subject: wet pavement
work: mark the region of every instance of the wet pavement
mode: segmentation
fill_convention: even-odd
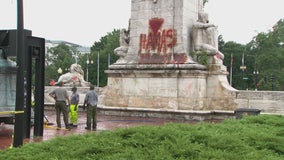
[[[43,137],[33,137],[33,128],[31,128],[31,138],[24,140],[24,143],[37,142],[48,140],[58,136],[63,136],[73,134],[83,134],[93,132],[99,132],[105,130],[114,130],[118,128],[125,128],[134,126],[145,125],[162,125],[166,123],[196,123],[191,121],[175,120],[169,119],[151,118],[129,117],[112,116],[98,115],[97,120],[97,130],[95,131],[86,130],[86,111],[79,111],[78,127],[74,127],[70,130],[63,129],[57,130],[56,128],[55,111],[51,110],[45,110],[46,119],[44,120],[48,120],[49,124],[44,126]],[[0,135],[0,150],[2,150],[10,147],[12,143],[12,135],[14,127],[13,125],[7,125],[1,126]],[[64,128],[63,118],[61,115],[61,123],[63,128]]]

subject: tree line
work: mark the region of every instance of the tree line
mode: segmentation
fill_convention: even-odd
[[[248,43],[244,45],[232,41],[226,42],[223,41],[222,36],[219,36],[219,49],[223,52],[225,56],[224,63],[227,67],[229,72],[232,65],[232,86],[237,89],[260,90],[266,90],[283,91],[284,89],[284,27],[284,20],[280,19],[273,27],[273,28],[266,33],[264,32],[259,33]],[[245,69],[241,69],[241,65],[245,65]]]
[[[102,87],[107,85],[107,76],[104,71],[107,70],[109,65],[114,63],[119,57],[114,54],[114,49],[119,47],[119,39],[120,31],[116,29],[109,33],[105,36],[101,37],[99,41],[94,43],[91,49],[90,53],[81,53],[74,47],[69,46],[64,43],[62,43],[55,47],[53,47],[47,50],[46,59],[45,80],[45,84],[48,85],[50,81],[54,80],[56,81],[59,77],[62,74],[69,72],[69,68],[71,64],[75,63],[75,58],[77,59],[77,63],[81,66],[84,72],[84,76],[85,80],[89,79],[88,80],[91,84],[96,85]],[[57,70],[60,68],[62,69],[62,73],[58,74]],[[89,63],[87,65],[87,59]],[[88,76],[87,73],[87,69],[88,71]]]

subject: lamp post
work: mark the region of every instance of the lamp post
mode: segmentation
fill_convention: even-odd
[[[89,59],[87,55],[86,65],[87,63],[86,72],[86,80],[88,83],[88,78],[89,72],[88,74],[89,70],[88,72]]]
[[[65,67],[65,72],[69,72],[70,69],[67,67],[66,69]]]
[[[87,54],[87,58],[86,63],[87,64],[86,71],[86,80],[88,83],[89,79],[89,64],[93,64],[93,60],[89,60],[89,56]]]
[[[255,89],[257,92],[258,88],[258,81],[259,75],[259,71],[253,71],[253,73],[255,80]]]
[[[62,74],[63,70],[60,68],[58,68],[57,72],[59,76]]]
[[[242,71],[242,90],[244,87],[244,81],[247,80],[249,79],[246,77],[244,77],[244,71],[246,70],[246,66],[245,65],[241,65],[240,68]]]
[[[242,60],[242,66],[241,64],[240,68],[242,71],[242,90],[244,87],[244,81],[247,80],[249,79],[246,77],[244,77],[244,71],[246,70],[245,61],[244,57],[245,59],[244,54],[244,53],[243,51]],[[245,49],[246,49],[246,48],[245,47]]]
[[[99,87],[99,69],[100,71],[99,66],[99,62],[100,64],[99,59],[99,53],[100,55],[99,51],[98,53],[97,57],[98,55],[97,60],[97,87]]]
[[[230,67],[230,84],[232,87],[232,83],[233,69],[233,54],[231,54],[231,58]]]
[[[62,72],[63,72],[61,68],[60,68],[57,70],[58,74],[62,74]]]

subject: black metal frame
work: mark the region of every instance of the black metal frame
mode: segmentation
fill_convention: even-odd
[[[27,93],[26,116],[26,130],[27,136],[25,137],[29,138],[30,126],[31,126],[30,121],[31,123],[31,114],[30,116],[31,111],[32,79],[32,59],[35,59],[35,77],[34,98],[35,102],[34,111],[34,136],[43,136],[44,118],[44,84],[45,62],[45,39],[36,37],[29,36],[28,38],[27,36],[27,46],[26,46],[28,51],[27,58],[27,67],[26,65],[27,71]]]
[[[45,38],[33,37],[31,30],[16,31],[18,30],[0,30],[1,36],[0,38],[6,42],[0,45],[4,50],[6,54],[5,56],[17,56],[17,71],[16,98],[15,111],[24,111],[24,114],[15,114],[14,140],[13,144],[15,148],[16,147],[21,146],[23,142],[23,138],[30,138],[31,120],[31,111],[32,81],[33,69],[32,65],[35,60],[35,65],[34,69],[35,73],[35,82],[34,91],[35,89],[34,98],[35,102],[34,111],[34,136],[43,136],[44,118],[44,85],[45,63]],[[24,38],[21,43],[20,38]],[[18,45],[15,44],[20,42]]]

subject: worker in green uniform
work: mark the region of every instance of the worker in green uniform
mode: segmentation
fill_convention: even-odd
[[[77,87],[74,86],[72,89],[72,93],[70,97],[70,106],[69,111],[70,125],[74,127],[77,127],[78,119],[78,114],[79,104],[78,106],[79,100],[79,94],[77,92]]]

